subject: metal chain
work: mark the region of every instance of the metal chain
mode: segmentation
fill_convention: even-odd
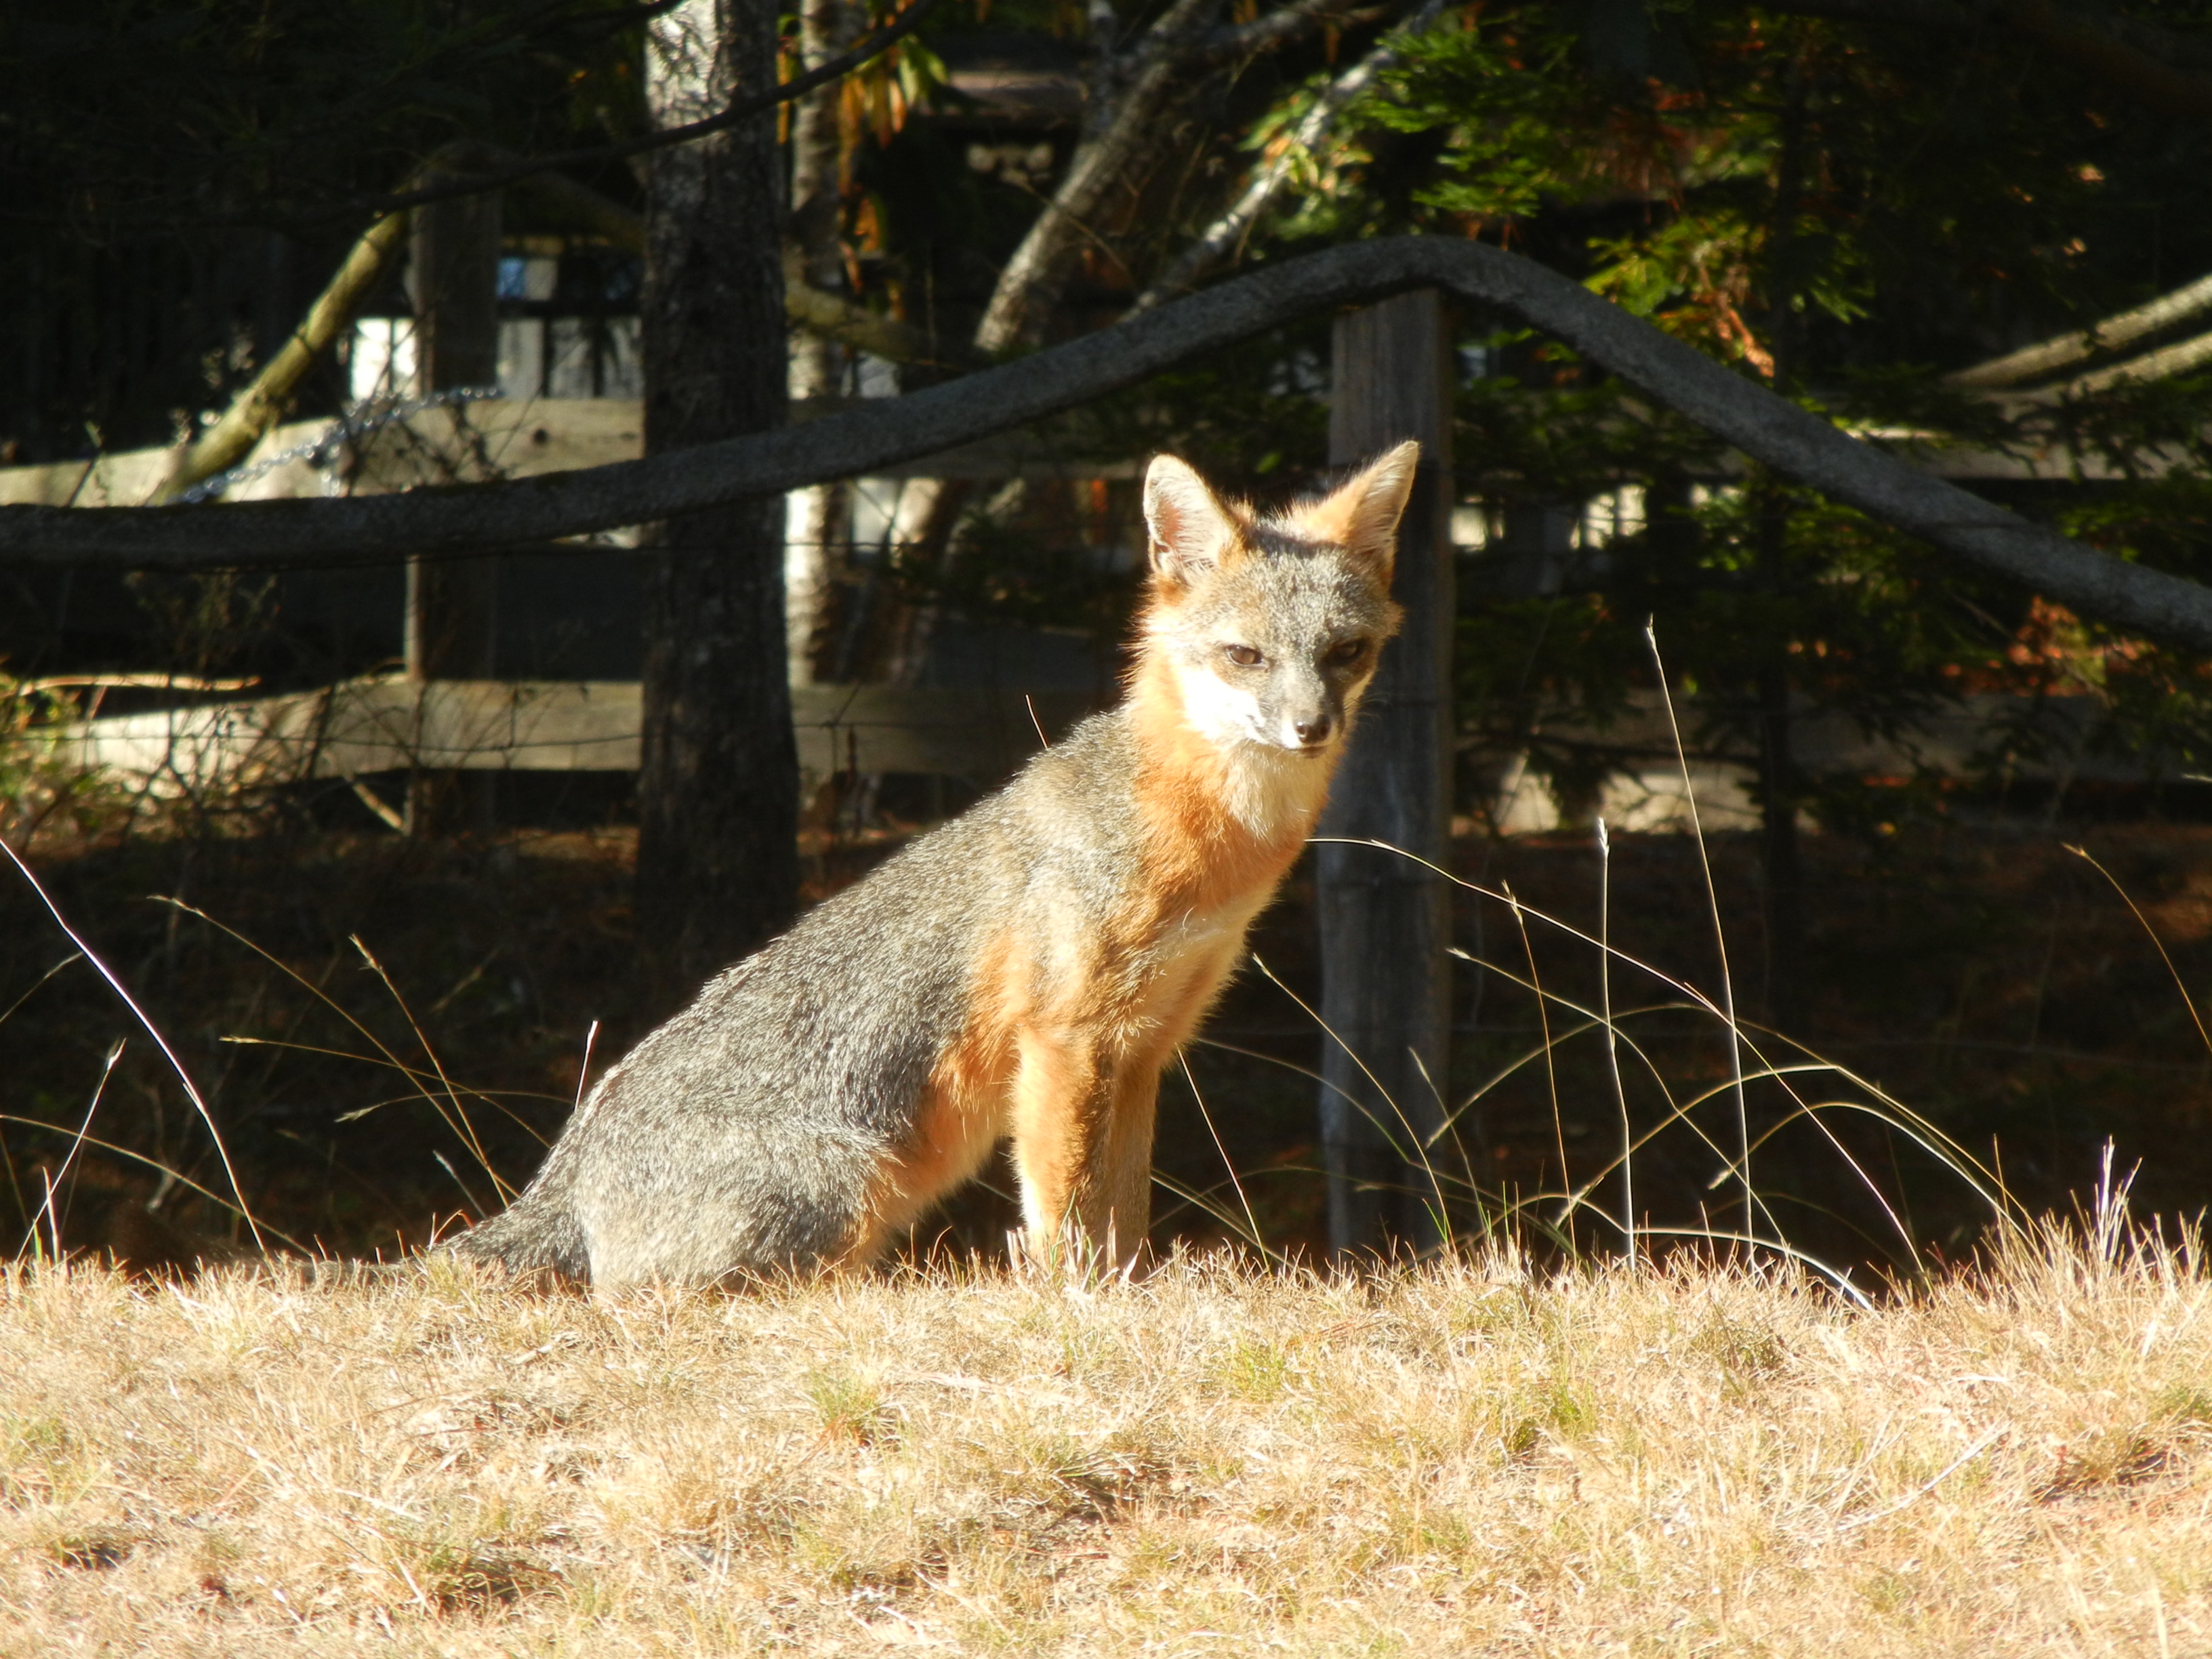
[[[179,504],[202,503],[294,461],[307,460],[325,476],[325,494],[336,495],[337,480],[332,469],[336,448],[371,434],[386,426],[436,408],[500,398],[502,394],[499,386],[451,388],[414,398],[401,400],[370,399],[352,406],[313,439],[258,461],[215,475],[179,495]]]

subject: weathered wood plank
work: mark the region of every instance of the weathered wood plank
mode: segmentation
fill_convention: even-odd
[[[58,728],[49,738],[62,762],[164,792],[405,770],[416,763],[475,770],[626,771],[637,766],[640,702],[636,682],[436,683],[418,691],[397,676],[348,682],[326,690],[99,719]],[[841,770],[935,774],[987,783],[1009,774],[1042,745],[1037,727],[1055,737],[1094,705],[1080,693],[1038,694],[831,685],[793,689],[796,733],[803,768],[817,778]],[[2021,716],[2018,700],[1990,694],[1931,715],[1919,729],[1897,740],[1868,736],[1842,716],[1805,714],[1801,728],[1800,763],[1813,775],[1904,777],[1920,767],[1961,776]],[[1637,703],[1601,729],[1562,717],[1544,722],[1550,738],[1590,744],[1625,756],[1625,769],[1606,791],[1605,815],[1620,828],[1686,829],[1666,715],[1655,701]],[[2102,705],[2087,696],[2047,700],[2035,710],[2041,752],[2010,769],[2021,782],[2148,783],[2159,776],[2137,759],[2092,747]],[[1757,821],[1743,791],[1750,766],[1695,760],[1706,825],[1740,828]],[[1557,824],[1557,807],[1533,780],[1523,782],[1513,826],[1536,830]],[[1699,724],[1699,704],[1682,708],[1686,726]]]
[[[479,398],[427,409],[350,440],[333,441],[329,471],[295,458],[232,488],[223,498],[234,501],[316,497],[325,495],[333,472],[353,495],[379,495],[494,477],[520,479],[636,460],[643,454],[641,404],[635,398]],[[1139,459],[1104,453],[1079,422],[1060,419],[960,445],[946,451],[873,469],[870,476],[997,479],[1124,478],[1137,476]],[[116,453],[95,459],[0,468],[0,505],[135,507],[150,501],[165,478],[175,452],[162,448]],[[240,465],[248,468],[319,441],[332,426],[325,420],[292,422],[270,429]],[[794,422],[824,417],[854,408],[857,400],[827,399],[793,407]]]
[[[482,399],[410,416],[404,431],[388,427],[336,448],[342,474],[356,494],[382,494],[459,481],[479,453],[501,477],[521,479],[638,459],[642,453],[641,407],[636,399]],[[1109,454],[1075,422],[1047,421],[926,456],[872,468],[871,476],[975,479],[1133,477],[1141,459]],[[1868,432],[1852,434],[1879,441],[1926,475],[1955,481],[2096,483],[2164,474],[2194,463],[2179,447],[2148,450],[2131,473],[2113,466],[2105,457],[2051,446],[2004,451],[1942,444],[1918,434]],[[166,448],[121,452],[97,459],[0,468],[0,505],[109,507],[142,504],[157,490],[174,452]],[[321,496],[327,476],[304,459],[295,459],[227,492],[228,501]],[[270,430],[246,460],[247,466],[317,441],[330,422],[293,422]],[[793,404],[794,422],[847,412],[859,399]],[[1724,459],[1712,477],[1723,482],[1741,473],[1741,465]]]
[[[103,718],[60,728],[53,739],[60,760],[171,793],[415,769],[635,771],[638,767],[641,702],[637,682],[414,682],[394,675],[349,681],[321,690],[242,702]],[[1075,695],[827,685],[793,689],[794,725],[803,770],[821,777],[842,770],[946,775],[988,782],[1010,773],[1042,744],[1038,728],[1056,734],[1089,709],[1090,699]]]
[[[1402,632],[1386,650],[1333,789],[1322,833],[1316,868],[1324,1021],[1332,1035],[1324,1049],[1320,1130],[1328,1177],[1331,1247],[1339,1253],[1380,1248],[1392,1236],[1423,1246],[1437,1242],[1440,1195],[1426,1169],[1429,1158],[1449,1160],[1449,1148],[1428,1146],[1445,1121],[1449,1076],[1450,897],[1445,881],[1427,866],[1448,861],[1451,769],[1451,647],[1455,611],[1449,526],[1452,503],[1450,343],[1442,295],[1418,290],[1339,318],[1335,326],[1329,448],[1332,464],[1349,467],[1408,437],[1422,443],[1421,462],[1400,531],[1393,594],[1406,613]],[[1378,840],[1401,852],[1340,843]]]

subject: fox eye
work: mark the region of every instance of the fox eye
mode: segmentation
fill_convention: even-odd
[[[1368,647],[1367,641],[1359,639],[1341,641],[1328,651],[1324,660],[1332,666],[1349,666],[1359,661],[1366,653]]]
[[[1241,667],[1256,667],[1263,662],[1263,654],[1260,650],[1249,645],[1231,644],[1223,647],[1224,653],[1231,663]]]

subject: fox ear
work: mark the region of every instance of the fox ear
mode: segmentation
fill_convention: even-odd
[[[1162,454],[1152,461],[1145,481],[1143,507],[1149,533],[1151,558],[1154,569],[1164,580],[1188,586],[1218,567],[1237,544],[1236,520],[1192,467],[1177,458]]]
[[[1413,485],[1419,455],[1419,441],[1407,441],[1383,454],[1329,495],[1297,515],[1303,531],[1315,538],[1342,546],[1355,561],[1368,567],[1380,580],[1388,583],[1394,566],[1397,528]]]

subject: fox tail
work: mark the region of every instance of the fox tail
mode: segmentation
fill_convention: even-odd
[[[559,1198],[544,1193],[526,1193],[501,1213],[475,1226],[454,1239],[451,1247],[458,1255],[501,1264],[515,1275],[548,1272],[580,1281],[589,1278],[589,1263],[582,1227],[572,1210]]]

